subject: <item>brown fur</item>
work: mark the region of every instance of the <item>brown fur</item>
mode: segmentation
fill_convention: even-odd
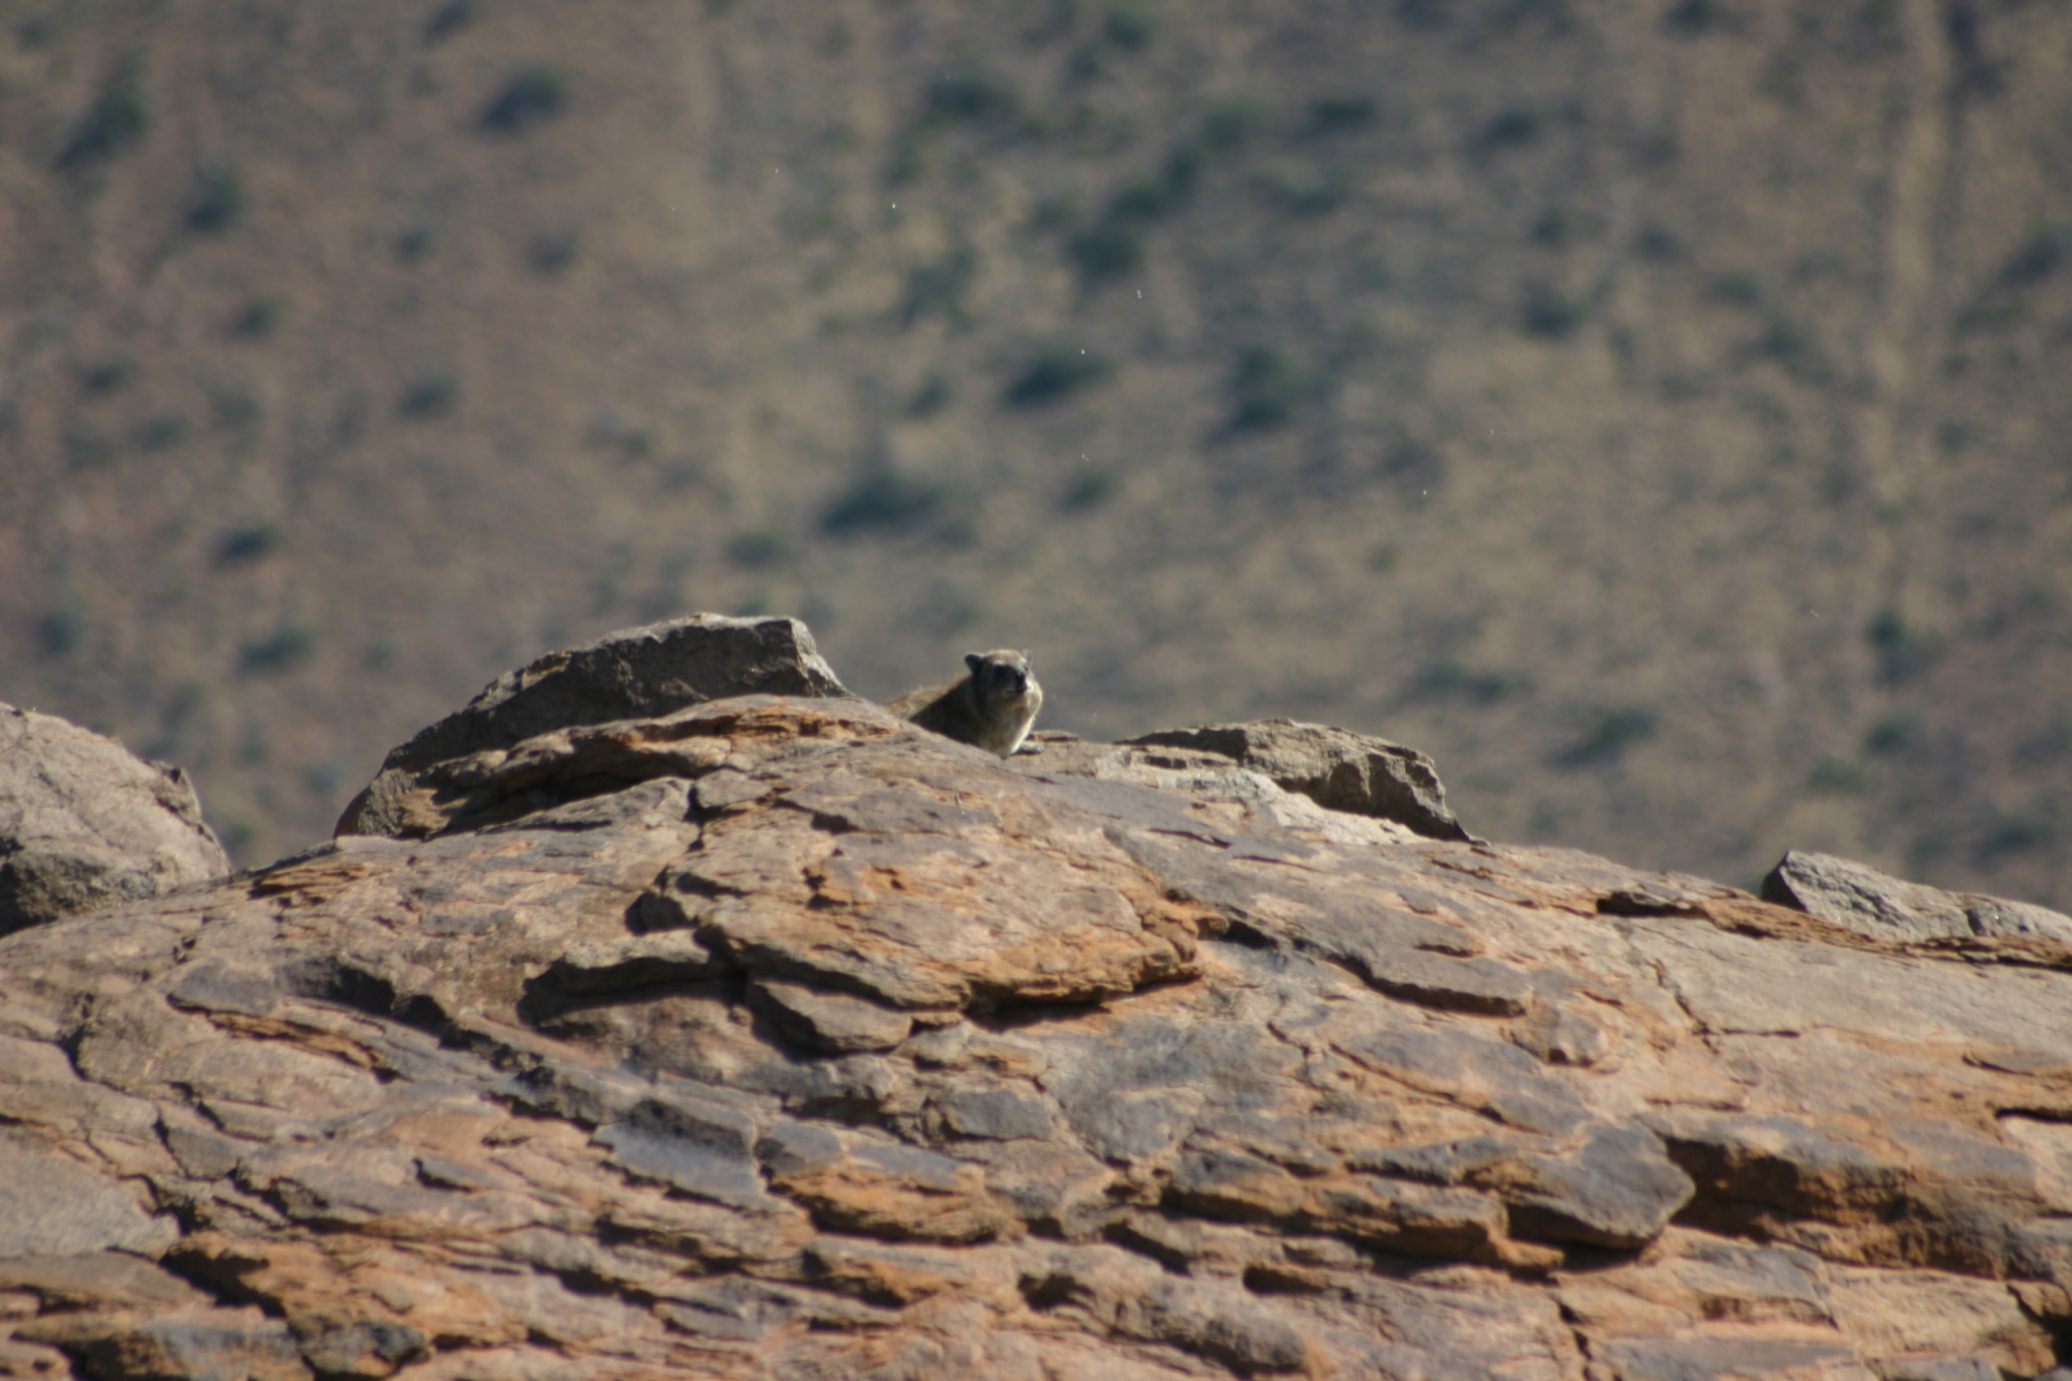
[[[1023,743],[1043,701],[1043,693],[1024,652],[1000,648],[991,652],[966,654],[967,675],[942,685],[913,691],[885,703],[885,708],[927,729],[1006,757],[1020,752],[1037,752],[1041,749]]]

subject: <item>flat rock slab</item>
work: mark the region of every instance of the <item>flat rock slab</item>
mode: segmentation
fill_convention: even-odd
[[[462,709],[430,726],[389,753],[374,781],[349,805],[339,824],[339,833],[397,833],[402,810],[395,800],[415,773],[433,765],[512,746],[539,735],[632,718],[653,717],[712,700],[747,695],[844,696],[848,694],[820,654],[806,625],[791,618],[736,618],[705,614],[616,632],[581,647],[554,652],[496,679]]]
[[[1858,862],[1820,853],[1791,851],[1764,878],[1760,894],[1767,900],[1799,909],[1826,921],[1876,938],[1918,941],[1980,937],[2047,940],[2072,947],[2072,917],[2035,905],[1980,895],[1953,893],[1896,878]]]
[[[72,914],[153,896],[230,872],[230,862],[203,817],[195,788],[182,770],[138,759],[119,743],[48,715],[0,704],[0,934]]]
[[[1416,749],[1334,727],[1280,719],[1160,731],[1125,741],[1133,746],[1161,746],[1214,753],[1257,772],[1286,789],[1309,797],[1329,809],[1390,819],[1430,838],[1465,841],[1471,838],[1445,803],[1444,788],[1430,759]]]
[[[1639,872],[1577,852],[1439,841],[1289,794],[1226,756],[1159,746],[1004,763],[851,700],[758,695],[544,732],[418,769],[423,837],[356,834],[261,872],[0,938],[0,1367],[111,1376],[954,1378],[1357,1376],[1499,1378],[2037,1376],[2072,1325],[2072,970],[2052,940],[1873,937],[1697,879]]]

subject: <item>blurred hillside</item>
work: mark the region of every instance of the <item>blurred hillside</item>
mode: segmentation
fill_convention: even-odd
[[[1834,851],[1945,886],[2072,903],[2072,5],[2063,0],[1336,0],[1328,3],[664,0],[0,0],[0,699],[66,715],[189,768],[234,854],[256,862],[318,839],[387,749],[512,665],[612,628],[698,610],[799,613],[851,687],[880,697],[951,673],[966,647],[1029,647],[1051,694],[1045,724],[1105,737],[1187,722],[1281,714],[1382,734],[1433,753],[1463,820],[1492,838],[1560,842],[1747,885],[1787,846]]]

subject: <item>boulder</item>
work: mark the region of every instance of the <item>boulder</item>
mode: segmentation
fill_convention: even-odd
[[[229,872],[230,862],[203,816],[196,791],[183,769],[139,759],[119,743],[53,716],[0,704],[0,934],[72,914],[157,895]]]
[[[1443,786],[1430,759],[1416,749],[1337,728],[1282,719],[1159,731],[1123,741],[1133,746],[1178,748],[1216,754],[1262,775],[1288,791],[1300,793],[1331,810],[1368,815],[1397,822],[1428,838],[1464,841],[1472,839],[1447,807]]]
[[[414,837],[354,833],[261,871],[0,937],[0,1367],[22,1375],[474,1378],[843,1377],[866,1381],[1214,1377],[2034,1377],[2059,1364],[2072,1314],[2072,952],[2033,935],[1973,948],[1828,924],[1724,886],[1561,850],[1439,840],[1293,796],[1230,754],[1176,745],[1070,745],[1033,763],[999,761],[854,700],[760,694],[563,726],[427,762]]]
[[[2072,917],[2027,903],[1973,894],[1954,893],[1898,879],[1860,863],[1819,852],[1790,851],[1761,882],[1762,898],[1801,910],[1830,923],[1871,937],[1907,940],[1993,938],[2050,940],[2072,946]]]
[[[496,679],[462,709],[423,730],[388,754],[372,783],[355,797],[339,820],[335,833],[418,837],[446,826],[446,817],[419,819],[427,797],[451,795],[456,768],[439,777],[427,770],[500,753],[536,736],[640,717],[654,717],[719,698],[763,694],[817,697],[847,696],[803,622],[784,617],[740,618],[702,614],[613,633],[584,646],[551,653]]]

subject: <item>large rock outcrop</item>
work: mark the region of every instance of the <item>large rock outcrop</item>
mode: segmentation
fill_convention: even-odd
[[[1836,925],[1874,937],[1907,940],[1964,940],[1999,937],[2042,938],[2072,944],[2072,917],[2032,904],[1976,894],[1952,893],[1899,879],[1852,860],[1814,852],[1792,851],[1762,880],[1761,894],[1765,899],[1809,913]]]
[[[0,1375],[131,1377],[714,1378],[1043,1381],[1262,1376],[1658,1381],[1755,1376],[1851,1381],[2034,1377],[2055,1365],[2072,1302],[2072,948],[2035,934],[1965,947],[1864,934],[1697,879],[1640,872],[1574,852],[1420,839],[1399,824],[1326,810],[1243,767],[1090,752],[1003,763],[849,699],[745,695],[473,749],[413,817],[199,891],[33,928],[0,943]]]
[[[1414,748],[1328,726],[1275,719],[1260,722],[1160,731],[1124,741],[1131,746],[1189,749],[1225,757],[1331,809],[1394,820],[1425,837],[1473,842],[1446,803],[1444,790],[1431,759]]]
[[[141,760],[117,742],[49,715],[0,704],[0,935],[70,914],[157,895],[230,872],[229,859],[203,818],[197,794],[183,770]]]
[[[490,683],[465,707],[430,726],[389,753],[374,780],[348,806],[337,827],[340,833],[425,834],[448,823],[437,805],[455,790],[473,789],[468,775],[482,763],[535,736],[669,712],[721,697],[761,693],[811,697],[847,695],[802,621],[784,617],[742,618],[703,614],[614,633],[584,646],[551,653]]]

